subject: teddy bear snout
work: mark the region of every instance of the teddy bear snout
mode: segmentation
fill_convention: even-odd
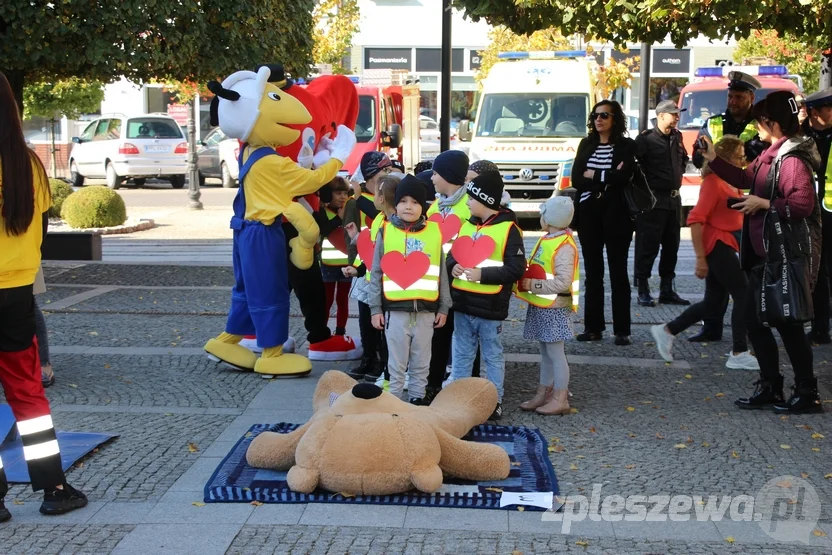
[[[383,390],[378,386],[372,383],[361,383],[354,386],[352,390],[352,393],[354,397],[368,400],[377,398],[381,395]]]

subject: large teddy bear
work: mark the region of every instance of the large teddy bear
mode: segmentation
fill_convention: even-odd
[[[218,124],[225,134],[244,143],[240,153],[239,189],[233,205],[233,260],[235,285],[232,291],[231,307],[224,332],[207,342],[204,349],[212,359],[267,375],[298,376],[311,372],[311,361],[300,355],[283,353],[283,345],[288,339],[289,315],[289,291],[286,246],[291,250],[289,258],[297,268],[307,268],[313,263],[313,249],[318,240],[318,227],[310,213],[293,198],[314,192],[334,178],[351,152],[356,140],[353,131],[342,125],[333,130],[334,139],[316,137],[316,129],[300,127],[314,124],[309,109],[288,91],[295,85],[286,76],[280,64],[260,66],[256,72],[238,71],[220,83],[213,81],[207,85],[216,96],[211,103],[211,123]],[[319,159],[314,170],[301,167],[294,160],[277,154],[276,148],[296,144],[300,138],[302,144],[298,156]],[[256,335],[263,352],[260,358],[239,343],[247,335]],[[281,216],[297,230],[298,235],[287,242],[281,226]]]
[[[385,495],[406,492],[413,488],[430,493],[438,491],[443,483],[443,473],[468,480],[501,480],[508,477],[510,470],[509,455],[499,446],[460,440],[472,427],[486,422],[497,402],[497,390],[491,382],[480,378],[466,378],[455,381],[440,392],[430,406],[416,406],[404,402],[373,384],[357,382],[340,371],[328,371],[320,378],[313,397],[314,416],[305,424],[289,434],[263,432],[253,440],[247,451],[247,461],[251,466],[279,470],[289,469],[287,481],[292,491],[308,493],[319,487],[330,491],[355,495]]]

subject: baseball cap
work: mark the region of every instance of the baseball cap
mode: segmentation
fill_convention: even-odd
[[[657,105],[655,110],[656,114],[668,113],[671,114],[678,114],[687,110],[685,109],[680,109],[677,105],[673,100],[663,100]]]

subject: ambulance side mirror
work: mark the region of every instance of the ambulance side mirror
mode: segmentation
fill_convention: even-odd
[[[459,122],[458,137],[460,141],[467,142],[471,140],[473,133],[473,122],[469,120],[462,120]]]

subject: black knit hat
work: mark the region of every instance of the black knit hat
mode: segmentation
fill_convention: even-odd
[[[472,162],[469,166],[469,171],[472,171],[479,175],[487,171],[499,171],[498,166],[494,163],[488,160],[477,160],[479,161]]]
[[[434,159],[432,169],[449,183],[460,186],[464,185],[468,171],[469,163],[468,157],[464,152],[456,150],[449,150],[441,153]]]
[[[418,202],[422,207],[423,216],[427,209],[427,192],[425,184],[419,179],[413,175],[407,174],[399,183],[396,188],[395,197],[395,206],[405,197],[409,196]]]
[[[467,186],[467,194],[471,196],[487,207],[495,211],[499,211],[504,186],[501,174],[496,171],[486,171],[473,179]]]

